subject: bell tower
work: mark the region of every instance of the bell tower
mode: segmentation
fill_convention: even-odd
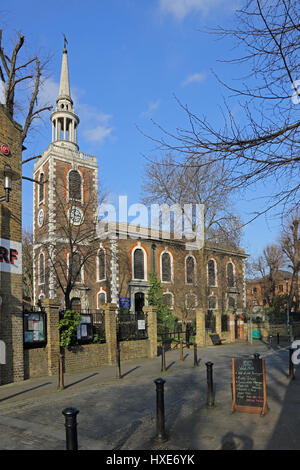
[[[98,169],[96,157],[79,151],[79,146],[77,142],[77,134],[79,119],[74,109],[70,88],[68,57],[65,38],[65,43],[63,48],[59,89],[55,110],[50,117],[52,128],[52,141],[34,165],[33,177],[37,183],[33,185],[33,253],[34,303],[36,304],[39,298],[60,298],[63,305],[64,297],[60,286],[65,283],[69,272],[70,244],[67,239],[66,232],[66,227],[71,225],[73,232],[77,231],[77,240],[85,237],[85,244],[87,238],[84,234],[91,233],[97,219],[98,201]],[[81,274],[71,297],[80,300],[83,307],[88,308],[88,291],[85,287],[87,280],[87,275],[84,265]],[[83,242],[82,247],[78,246],[78,251],[85,249]]]
[[[66,45],[66,40],[63,51],[61,70],[59,93],[56,103],[56,110],[51,114],[52,130],[52,143],[73,149],[78,150],[77,139],[77,130],[79,122],[79,119],[74,110],[73,106],[73,102],[71,98],[69,76],[68,59]]]

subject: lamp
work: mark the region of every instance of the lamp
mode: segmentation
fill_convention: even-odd
[[[5,166],[1,169],[0,170],[0,179],[4,180],[4,185],[5,195],[1,197],[0,196],[0,201],[4,201],[8,203],[10,199],[10,192],[12,188],[12,181],[15,180],[20,179],[20,175],[18,173],[11,169],[10,165],[5,164]]]

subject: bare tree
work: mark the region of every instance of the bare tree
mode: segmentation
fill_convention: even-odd
[[[64,194],[65,188],[56,183],[55,195],[56,205],[55,214],[50,214],[48,220],[45,225],[46,229],[50,227],[55,216],[55,232],[46,230],[44,237],[40,236],[35,242],[42,250],[46,254],[47,266],[44,274],[45,284],[50,290],[50,278],[54,279],[53,289],[60,289],[63,294],[65,301],[65,306],[68,310],[71,306],[71,293],[74,288],[84,288],[86,285],[86,277],[90,271],[95,269],[95,262],[97,250],[96,233],[96,217],[90,216],[97,213],[97,201],[93,191],[89,192],[89,196],[85,203],[79,205],[76,198],[66,201]],[[80,211],[77,210],[80,205]]]
[[[155,161],[151,161],[146,164],[143,187],[143,202],[147,204],[155,203],[172,205],[176,204],[184,211],[184,204],[202,204],[204,208],[204,228],[206,241],[212,241],[229,245],[239,246],[241,231],[239,227],[241,223],[237,216],[233,214],[231,196],[232,191],[229,187],[230,173],[223,162],[215,162],[208,158],[206,167],[190,166],[191,158],[185,160],[181,166],[176,165],[174,158],[170,153]]]
[[[246,188],[250,185],[263,181],[268,187],[268,200],[264,210],[256,211],[254,218],[282,203],[284,212],[299,202],[299,163],[300,159],[299,144],[299,135],[300,123],[299,116],[300,96],[299,69],[300,34],[300,14],[298,2],[290,0],[245,0],[243,8],[237,12],[235,29],[217,28],[206,32],[216,34],[223,40],[227,37],[237,40],[237,47],[243,47],[242,54],[229,62],[241,69],[241,65],[248,68],[247,77],[241,77],[241,86],[237,88],[226,84],[219,80],[239,101],[243,117],[236,121],[230,104],[226,103],[222,113],[224,126],[218,129],[205,118],[193,113],[188,106],[184,106],[178,101],[188,119],[188,129],[180,128],[173,132],[165,129],[155,123],[163,136],[156,138],[149,136],[163,152],[171,152],[175,155],[177,164],[182,164],[197,168],[206,167],[213,161],[226,162],[231,171],[232,176],[230,186],[236,188]],[[232,76],[237,77],[239,70]]]
[[[268,305],[272,305],[275,296],[275,292],[276,282],[278,271],[284,264],[284,258],[281,246],[274,244],[268,246],[263,250],[263,254],[254,261],[252,266],[254,271],[258,273],[261,277],[261,283],[262,295],[267,301]]]
[[[40,90],[42,70],[43,68],[38,57],[34,57],[19,64],[19,56],[25,40],[24,36],[20,33],[17,41],[10,55],[4,50],[2,43],[2,30],[0,30],[0,79],[2,86],[2,90],[4,101],[3,103],[10,117],[14,119],[16,104],[16,89],[19,84],[27,80],[31,84],[29,102],[27,106],[24,124],[22,134],[22,143],[26,139],[29,130],[34,120],[38,118],[43,111],[52,109],[52,106],[46,106],[38,107],[38,94]]]
[[[300,250],[299,231],[299,227],[300,219],[299,210],[295,210],[293,214],[289,216],[283,229],[280,241],[282,250],[285,256],[288,266],[292,271],[292,279],[291,286],[289,294],[289,304],[290,306],[295,298],[295,311],[298,312],[299,310],[299,281],[300,259]]]

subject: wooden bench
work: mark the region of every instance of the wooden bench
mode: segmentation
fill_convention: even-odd
[[[225,340],[220,338],[218,334],[213,334],[211,335],[210,336],[210,337],[212,341],[213,345],[222,345],[222,341],[226,341]]]

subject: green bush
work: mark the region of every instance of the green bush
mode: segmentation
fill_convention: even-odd
[[[81,315],[73,310],[66,310],[63,317],[59,322],[58,326],[60,333],[60,346],[64,348],[70,349],[74,345],[78,344],[77,337],[77,329],[79,324],[81,320]]]

